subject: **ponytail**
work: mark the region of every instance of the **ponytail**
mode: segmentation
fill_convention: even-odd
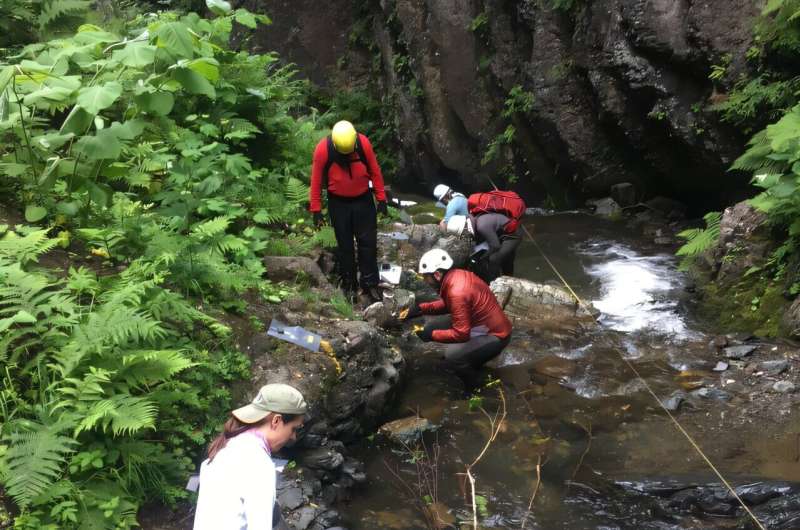
[[[222,431],[210,444],[208,450],[208,461],[211,462],[215,457],[227,444],[228,440],[237,436],[249,430],[260,426],[271,421],[276,413],[271,412],[260,421],[253,423],[246,423],[242,422],[232,415],[229,418],[225,423]],[[299,414],[278,414],[282,417],[282,421],[286,423],[293,421]]]

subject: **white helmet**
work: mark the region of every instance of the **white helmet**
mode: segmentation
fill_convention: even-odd
[[[453,234],[460,237],[468,223],[468,217],[461,215],[454,215],[450,217],[447,223],[446,230],[448,233]]]
[[[453,267],[454,263],[453,260],[445,250],[436,248],[426,252],[421,258],[419,264],[419,274],[429,274],[441,269],[448,270]]]
[[[444,204],[440,202],[447,193],[451,191],[450,187],[444,184],[439,184],[435,186],[433,193],[434,197],[437,201],[437,206],[444,207]]]

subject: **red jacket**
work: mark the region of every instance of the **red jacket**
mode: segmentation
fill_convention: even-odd
[[[378,201],[386,201],[383,177],[372,147],[370,142],[364,134],[358,134],[359,141],[363,149],[366,160],[366,165],[358,160],[358,155],[355,151],[350,155],[350,159],[356,161],[351,163],[349,169],[336,163],[331,164],[328,174],[327,185],[327,190],[336,195],[344,197],[357,197],[369,191],[369,182],[372,181],[375,196]],[[325,137],[317,145],[314,151],[312,166],[309,211],[314,212],[321,211],[322,203],[321,198],[323,175],[323,171],[328,159],[327,137]]]
[[[441,299],[432,302],[419,304],[423,314],[435,314],[450,313],[452,317],[452,328],[445,330],[433,330],[432,339],[437,342],[450,343],[467,342],[470,338],[470,329],[480,326],[487,326],[488,333],[503,339],[511,334],[512,326],[487,284],[472,272],[461,269],[452,269],[444,276],[440,289]]]

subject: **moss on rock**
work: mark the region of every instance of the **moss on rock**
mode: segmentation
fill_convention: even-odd
[[[761,337],[773,337],[781,335],[781,317],[790,303],[782,296],[783,287],[778,283],[756,276],[745,278],[733,285],[723,285],[712,282],[701,287],[703,294],[700,309],[700,315],[725,331],[739,331],[751,333]]]

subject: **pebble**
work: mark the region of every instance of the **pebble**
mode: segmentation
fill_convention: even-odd
[[[722,361],[718,361],[714,368],[713,367],[713,371],[717,372],[721,372],[727,370],[729,366],[729,363]]]
[[[669,411],[677,411],[685,398],[686,394],[680,391],[675,391],[669,398],[662,400],[663,406]]]
[[[726,347],[723,351],[726,357],[733,359],[739,359],[743,357],[747,356],[757,349],[757,345],[742,345],[740,346],[736,346]]]
[[[787,381],[778,381],[771,387],[775,392],[784,393],[792,393],[796,390],[794,383]]]
[[[713,388],[702,388],[691,392],[692,396],[708,399],[713,399],[723,401],[727,401],[732,398],[731,394],[725,391],[719,389]]]
[[[763,371],[766,375],[772,375],[770,376],[778,375],[783,372],[788,368],[788,360],[773,360],[771,361],[765,361],[758,364],[757,368],[759,371]]]

